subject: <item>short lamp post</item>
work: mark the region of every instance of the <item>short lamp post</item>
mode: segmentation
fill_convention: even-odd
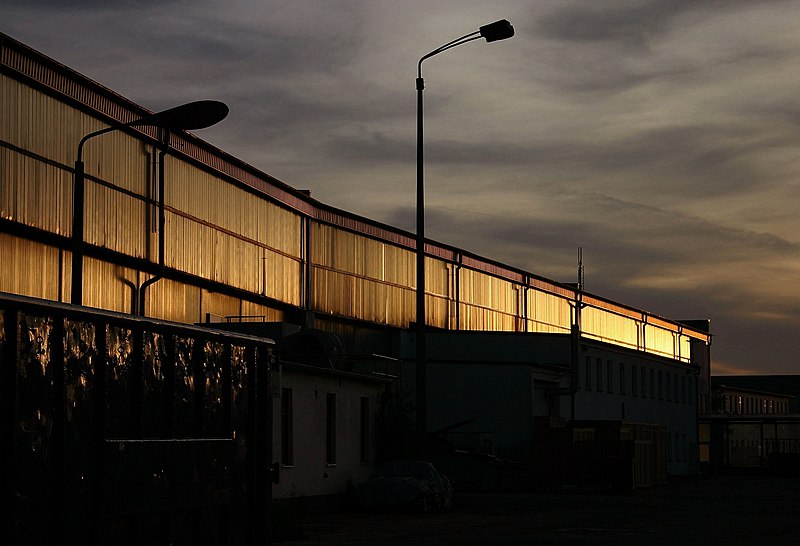
[[[203,100],[185,104],[156,113],[147,115],[128,123],[112,126],[89,133],[80,140],[77,151],[77,157],[74,167],[71,279],[71,304],[82,305],[83,299],[83,261],[84,255],[85,177],[84,164],[82,158],[84,145],[90,139],[110,132],[129,127],[151,126],[167,130],[193,130],[206,128],[217,123],[226,117],[229,111],[227,106],[220,101]]]
[[[490,42],[511,38],[514,34],[513,26],[506,20],[501,20],[482,26],[478,30],[465,35],[443,45],[420,58],[416,80],[417,100],[417,159],[416,208],[416,319],[415,323],[416,339],[416,361],[415,376],[416,404],[416,441],[419,454],[424,455],[427,450],[427,383],[426,350],[425,267],[424,191],[423,128],[423,95],[424,83],[421,70],[423,61],[444,51],[480,38]]]

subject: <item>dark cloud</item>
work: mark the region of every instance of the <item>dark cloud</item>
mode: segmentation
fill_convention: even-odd
[[[609,2],[561,2],[556,4],[556,8],[537,20],[536,31],[544,36],[555,39],[580,43],[614,42],[645,49],[652,38],[670,31],[678,18],[690,14],[699,17],[711,10],[730,10],[740,6],[749,6],[753,4],[748,0],[616,0]]]
[[[33,10],[54,10],[68,12],[95,10],[114,11],[131,8],[139,10],[155,7],[163,8],[175,4],[188,4],[188,0],[4,0],[4,5],[8,7],[22,7]]]

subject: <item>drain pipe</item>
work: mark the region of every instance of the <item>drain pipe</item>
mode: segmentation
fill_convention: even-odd
[[[164,191],[165,187],[164,178],[164,158],[169,148],[170,132],[165,129],[161,148],[158,155],[158,168],[157,172],[158,180],[158,196],[159,200],[158,207],[158,220],[159,224],[158,231],[158,270],[157,274],[143,282],[137,289],[138,313],[141,316],[145,316],[145,299],[146,289],[163,278],[163,273],[165,269],[164,256],[165,258],[165,214]]]

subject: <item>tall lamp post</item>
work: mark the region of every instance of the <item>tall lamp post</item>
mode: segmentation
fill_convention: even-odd
[[[227,105],[219,101],[203,100],[185,104],[156,113],[150,114],[128,123],[108,127],[87,134],[80,140],[77,150],[77,157],[74,168],[72,242],[71,279],[71,304],[82,305],[83,283],[84,231],[85,204],[84,200],[85,188],[85,172],[82,158],[84,143],[93,138],[117,130],[129,127],[151,126],[167,130],[194,130],[209,127],[217,123],[226,117],[229,111]]]
[[[427,451],[427,388],[426,355],[425,266],[424,193],[423,128],[423,96],[424,82],[421,69],[423,61],[444,51],[483,37],[487,43],[510,38],[514,35],[513,27],[508,20],[500,20],[493,23],[482,26],[478,30],[465,35],[443,45],[420,58],[416,80],[417,100],[417,134],[416,233],[416,365],[415,373],[416,399],[416,432],[417,450],[421,455]]]

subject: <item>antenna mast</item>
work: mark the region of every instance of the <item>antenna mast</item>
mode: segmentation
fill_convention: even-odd
[[[582,247],[578,246],[578,265],[577,276],[578,274],[577,283],[577,287],[579,292],[583,292],[585,287],[584,282],[584,270],[582,252]]]

